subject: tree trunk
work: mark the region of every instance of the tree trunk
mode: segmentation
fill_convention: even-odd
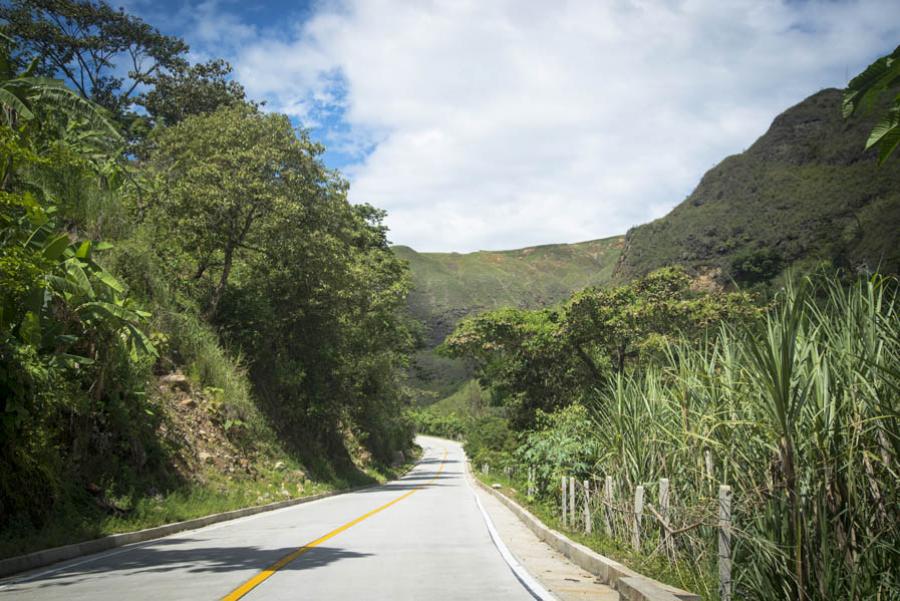
[[[598,383],[604,381],[605,379],[603,375],[593,360],[583,348],[579,345],[574,345],[576,353],[581,360]]]
[[[226,287],[232,266],[235,247],[234,243],[229,243],[226,247],[224,253],[224,259],[222,272],[220,276],[219,281],[213,291],[209,307],[206,312],[205,318],[210,321],[213,321],[217,311],[219,303]]]

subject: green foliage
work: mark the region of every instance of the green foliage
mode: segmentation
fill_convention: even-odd
[[[421,253],[400,245],[392,249],[401,259],[408,261],[413,283],[408,302],[411,315],[424,325],[422,349],[415,355],[410,377],[414,396],[421,405],[449,395],[473,375],[461,361],[438,356],[433,351],[461,319],[480,312],[508,307],[535,309],[551,305],[564,299],[573,292],[587,286],[606,284],[621,250],[622,236],[573,244],[548,245],[507,251],[482,251],[464,254],[454,253]]]
[[[469,419],[466,429],[466,440],[464,446],[466,454],[476,466],[486,462],[495,468],[504,467],[509,463],[509,456],[516,447],[517,441],[515,433],[509,426],[509,421],[501,416],[493,414],[486,414]]]
[[[56,204],[59,181],[68,180],[73,190],[102,178],[110,185],[108,166],[116,161],[115,153],[121,140],[100,109],[62,88],[58,82],[12,73],[5,46],[1,86],[9,93],[2,98],[4,119],[0,127],[0,142],[4,151],[0,197],[0,435],[0,525],[24,520],[38,527],[45,523],[63,492],[59,447],[68,448],[67,458],[75,465],[89,458],[85,450],[97,445],[100,453],[130,437],[136,449],[153,425],[149,420],[138,421],[143,383],[157,352],[145,331],[150,314],[142,310],[119,281],[97,262],[95,255],[106,247],[79,236],[69,203]]]
[[[900,84],[900,45],[892,53],[880,58],[867,67],[864,71],[851,80],[844,95],[843,104],[843,116],[847,118],[857,113],[860,109],[871,109],[881,95],[890,92]],[[900,92],[896,92],[891,103],[872,130],[866,142],[865,149],[868,150],[874,146],[878,146],[878,163],[883,164],[900,143]]]
[[[231,65],[221,59],[190,65],[176,65],[171,72],[159,72],[152,79],[153,88],[142,94],[138,101],[147,111],[155,123],[169,126],[177,124],[189,116],[209,114],[214,112],[221,107],[244,103],[246,99],[243,87],[237,81],[228,78],[232,71]]]
[[[646,487],[645,502],[654,505],[658,479],[669,478],[684,515],[703,516],[701,529],[678,549],[680,566],[693,566],[699,583],[708,567],[702,558],[715,555],[716,487],[723,482],[734,488],[735,536],[735,596],[746,599],[889,598],[897,588],[895,570],[900,494],[895,466],[900,445],[897,403],[900,350],[897,328],[898,281],[877,276],[846,288],[837,278],[820,276],[786,288],[774,301],[762,324],[723,324],[714,338],[701,342],[688,338],[670,338],[644,369],[620,376],[596,391],[588,402],[590,421],[577,405],[553,417],[527,437],[515,455],[522,466],[537,468],[545,496],[559,490],[548,465],[580,477],[612,478],[619,501],[624,502],[638,484]],[[655,548],[654,529],[647,529],[649,549]],[[713,473],[708,472],[705,453],[712,457]],[[696,591],[712,597],[713,591]]]
[[[783,261],[779,253],[773,249],[762,249],[753,251],[744,251],[735,255],[731,262],[730,274],[736,282],[752,284],[769,281],[776,277],[782,270]]]
[[[164,35],[138,18],[112,8],[105,1],[77,0],[15,0],[0,7],[0,20],[4,21],[2,33],[19,41],[20,51],[11,58],[22,65],[37,59],[38,72],[47,76],[64,75],[66,80],[83,98],[91,100],[118,115],[131,105],[133,95],[140,85],[151,83],[151,78],[161,71],[183,66],[187,45],[180,39]],[[123,61],[127,61],[127,79],[119,75]]]
[[[521,446],[517,448],[515,455],[518,464],[534,471],[536,489],[545,495],[555,498],[556,485],[563,476],[575,476],[579,482],[592,476],[595,463],[600,453],[601,443],[597,438],[593,420],[585,407],[580,404],[572,404],[552,414],[538,413],[535,429],[524,436]]]
[[[319,161],[323,149],[281,115],[265,115],[244,100],[241,85],[226,80],[231,68],[219,60],[189,68],[180,56],[187,47],[103,3],[14,3],[0,10],[6,19],[0,65],[0,416],[0,544],[12,548],[27,539],[56,541],[54,531],[76,538],[104,531],[95,500],[84,498],[86,485],[127,501],[132,512],[160,493],[183,495],[194,509],[219,505],[203,502],[189,479],[214,469],[196,465],[191,443],[172,435],[175,420],[169,405],[200,413],[245,462],[250,479],[259,462],[272,454],[295,466],[302,460],[315,474],[335,484],[371,478],[365,473],[412,444],[413,423],[405,417],[401,375],[412,340],[402,310],[409,285],[405,267],[388,248],[382,210],[346,202],[347,183]],[[152,87],[141,96],[158,128],[138,146],[126,147],[110,113],[84,97],[90,96],[114,109],[121,125],[134,90],[110,74],[110,61],[121,51],[151,60],[129,78]],[[59,70],[97,80],[78,93],[35,73]],[[155,379],[179,370],[189,374],[176,393]],[[239,486],[229,477],[216,490],[227,496]],[[136,512],[126,524],[143,524]]]
[[[452,439],[459,439],[466,433],[466,422],[462,417],[455,413],[444,414],[438,413],[428,408],[422,409],[410,409],[409,415],[413,422],[417,433],[426,434]]]
[[[382,212],[366,205],[352,206],[346,200],[346,182],[323,166],[318,156],[324,151],[302,131],[295,132],[286,116],[262,114],[251,106],[240,104],[189,117],[155,135],[148,161],[149,201],[145,207],[154,247],[161,248],[176,282],[177,293],[199,305],[202,314],[219,328],[229,345],[242,351],[265,412],[283,435],[306,454],[339,453],[346,428],[350,427],[379,460],[389,462],[393,451],[411,445],[412,424],[393,416],[402,414],[399,373],[411,340],[401,313],[408,285],[404,267],[387,248]]]
[[[680,268],[665,268],[626,285],[607,289],[589,288],[575,294],[557,310],[532,311],[504,309],[479,315],[463,321],[445,342],[443,352],[473,361],[482,386],[491,390],[497,402],[508,407],[514,426],[519,429],[531,428],[538,410],[549,412],[583,398],[595,387],[605,384],[614,375],[639,364],[642,356],[651,355],[671,336],[683,336],[693,339],[703,336],[707,329],[725,321],[752,320],[757,312],[749,296],[741,292],[708,294],[693,293],[689,288],[690,280]]]

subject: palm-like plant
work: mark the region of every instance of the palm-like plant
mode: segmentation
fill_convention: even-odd
[[[33,75],[39,62],[39,57],[35,57],[23,72],[17,73],[9,51],[14,41],[0,32],[0,105],[3,109],[1,122],[15,129],[23,121],[34,120],[37,112],[42,109],[64,113],[69,117],[83,122],[98,133],[120,140],[121,137],[104,110],[67,87],[61,80]]]

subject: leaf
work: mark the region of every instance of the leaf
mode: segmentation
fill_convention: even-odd
[[[82,365],[91,365],[95,363],[95,360],[87,357],[66,353],[61,353],[57,356],[62,360],[67,367],[72,368],[78,367]]]
[[[74,255],[80,259],[85,259],[89,258],[92,243],[88,240],[81,242],[81,244]]]
[[[82,294],[83,290],[73,281],[71,279],[54,275],[48,275],[46,279],[50,285],[50,287],[55,293],[64,295],[75,296]]]
[[[62,234],[53,239],[44,246],[42,253],[44,257],[50,260],[57,260],[63,253],[70,244],[70,241],[67,234]]]
[[[77,259],[70,259],[65,262],[67,272],[71,279],[78,287],[81,294],[91,298],[95,296],[93,288],[86,273]]]
[[[865,146],[866,150],[879,143],[884,137],[888,135],[900,125],[900,112],[896,108],[890,110],[873,128],[867,141]]]
[[[41,337],[40,319],[36,312],[28,311],[23,318],[19,330],[19,337],[26,343],[35,346],[39,346]]]
[[[128,324],[127,328],[131,335],[134,346],[146,355],[157,357],[159,353],[149,338],[137,327],[132,324]]]
[[[885,134],[881,139],[879,143],[879,149],[878,164],[880,165],[884,163],[900,142],[900,127],[895,126],[891,131]]]
[[[100,268],[94,272],[94,275],[109,288],[120,293],[124,293],[125,289],[123,285],[113,276],[108,272]]]
[[[101,301],[93,301],[82,304],[78,309],[79,313],[83,311],[97,314],[122,321],[126,325],[139,320],[139,316],[132,311],[124,307],[112,303]]]
[[[34,114],[29,109],[26,104],[13,93],[7,89],[0,87],[0,104],[15,111],[23,120],[30,120],[34,118]]]

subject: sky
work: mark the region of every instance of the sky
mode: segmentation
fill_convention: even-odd
[[[547,0],[245,2],[240,0],[112,0],[167,33],[179,35],[190,44],[192,59],[226,58],[251,98],[266,101],[266,110],[284,112],[328,148],[323,160],[350,180],[350,201],[386,208],[391,241],[425,251],[495,250],[608,237],[666,214],[692,191],[704,173],[725,157],[743,151],[764,133],[775,116],[824,87],[843,87],[853,75],[900,43],[900,3],[895,0],[847,1],[711,0]]]

